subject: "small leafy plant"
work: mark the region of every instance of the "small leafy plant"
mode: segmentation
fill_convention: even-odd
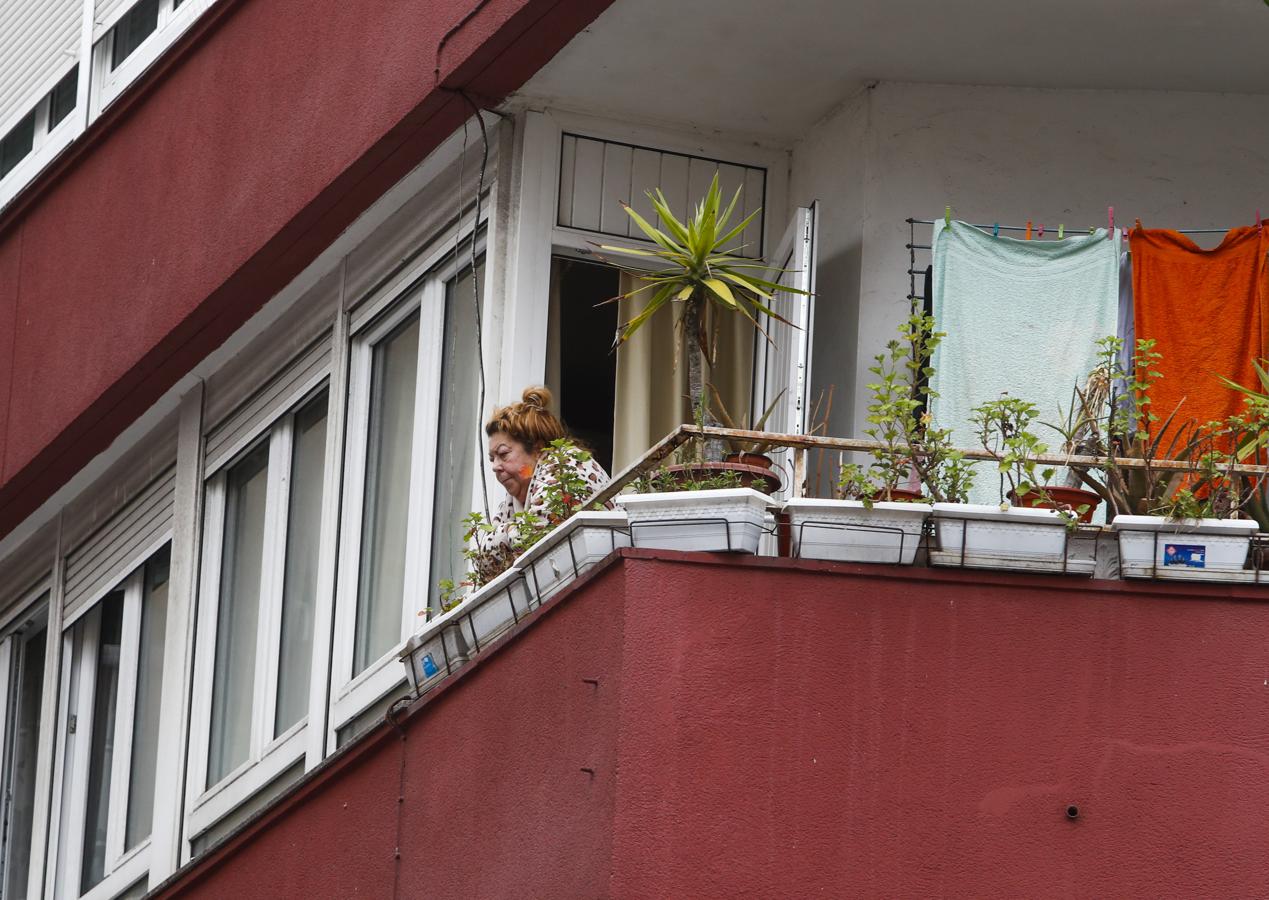
[[[867,385],[872,396],[868,409],[866,434],[883,446],[870,452],[873,460],[866,466],[853,463],[841,466],[838,484],[839,497],[862,500],[868,507],[876,500],[891,500],[893,492],[915,472],[931,499],[941,502],[965,502],[974,473],[962,453],[951,445],[951,430],[934,428],[926,408],[937,395],[928,385],[933,372],[932,355],[945,334],[936,330],[933,316],[914,314],[899,327],[900,338],[890,341],[868,369],[875,379]]]
[[[591,495],[593,486],[582,473],[585,465],[591,458],[590,453],[565,438],[550,442],[538,456],[535,477],[543,480],[541,512],[523,510],[514,514],[508,528],[509,542],[483,550],[477,536],[494,534],[497,529],[479,512],[473,512],[463,519],[464,558],[468,565],[468,576],[457,584],[449,577],[438,582],[442,611],[447,611],[460,604],[468,590],[480,588],[509,568],[514,559],[534,545],[556,527],[570,517]],[[431,609],[425,609],[422,614],[430,614]]]
[[[1001,486],[1001,510],[1010,508],[1005,496],[1005,484],[1009,487],[1009,496],[1019,501],[1033,493],[1048,507],[1054,509],[1069,526],[1074,527],[1085,509],[1056,502],[1048,490],[1057,471],[1054,466],[1040,466],[1036,458],[1048,452],[1048,448],[1031,429],[1039,414],[1034,404],[1006,394],[972,409],[970,420],[984,449],[997,463]]]

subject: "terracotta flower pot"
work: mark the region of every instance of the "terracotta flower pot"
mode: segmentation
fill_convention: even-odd
[[[735,462],[699,462],[690,464],[671,466],[666,469],[682,484],[699,481],[726,471],[734,471],[739,475],[741,487],[749,487],[769,495],[780,489],[781,481],[779,474],[773,469]]]
[[[870,499],[875,502],[888,501],[897,502],[920,502],[926,499],[921,492],[907,489],[893,488],[888,493],[888,498],[886,491],[878,491]]]
[[[1020,497],[1011,490],[1008,497],[1014,505],[1026,508],[1059,509],[1068,509],[1076,511],[1086,507],[1079,515],[1079,520],[1084,523],[1091,522],[1093,514],[1102,501],[1100,496],[1093,492],[1077,488],[1063,487],[1049,487],[1044,489],[1049,499],[1044,499],[1039,491],[1030,491]]]
[[[739,452],[729,454],[724,458],[724,462],[729,463],[735,463],[748,466],[753,466],[766,469],[771,469],[774,465],[773,460],[764,454],[751,452]]]

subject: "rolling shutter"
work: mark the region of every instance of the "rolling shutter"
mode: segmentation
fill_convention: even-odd
[[[175,469],[171,468],[149,485],[118,514],[71,552],[67,558],[65,570],[65,621],[68,625],[113,586],[129,575],[162,540],[172,527],[173,514]]]
[[[258,435],[271,426],[281,412],[298,401],[321,382],[328,375],[330,360],[330,340],[327,335],[300,356],[280,374],[239,406],[208,433],[205,444],[206,474],[211,474],[228,461]]]
[[[36,104],[77,61],[84,4],[78,0],[6,0],[0,4],[0,137]]]

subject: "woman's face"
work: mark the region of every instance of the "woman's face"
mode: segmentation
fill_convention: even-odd
[[[494,476],[505,489],[523,505],[525,501],[529,483],[536,465],[537,454],[530,452],[525,446],[501,430],[489,436],[488,443],[488,456]]]

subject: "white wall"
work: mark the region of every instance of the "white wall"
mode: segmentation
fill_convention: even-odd
[[[868,396],[856,372],[891,336],[908,309],[907,217],[934,218],[950,204],[956,217],[975,222],[1044,223],[1051,232],[1061,222],[1071,231],[1106,224],[1106,206],[1115,206],[1117,224],[1128,225],[1138,216],[1146,227],[1193,228],[1251,225],[1257,207],[1269,214],[1269,118],[1264,97],[1225,94],[1052,90],[881,83],[842,105],[807,133],[794,150],[790,197],[795,205],[817,197],[824,207],[820,244],[820,278],[814,382],[837,384],[840,425],[855,422],[848,432],[834,423],[834,435],[859,434]],[[929,228],[918,230],[918,243],[928,243]]]

